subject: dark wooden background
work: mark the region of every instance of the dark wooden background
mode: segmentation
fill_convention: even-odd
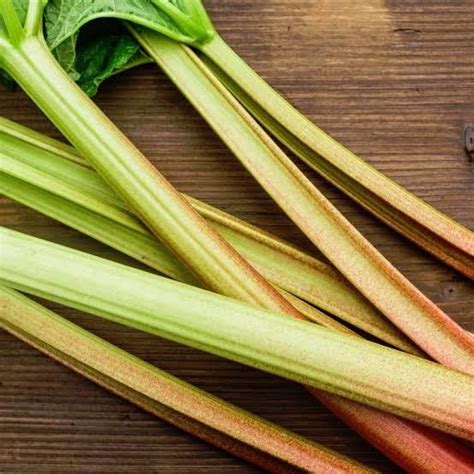
[[[463,124],[474,121],[474,0],[206,0],[206,4],[224,37],[267,79],[324,128],[404,186],[467,226],[474,227],[474,166],[462,149]],[[250,466],[187,435],[95,386],[5,333],[0,333],[0,472],[91,472],[256,472]],[[178,188],[257,224],[310,250],[305,240],[240,166],[158,69],[149,66],[113,79],[103,89],[96,101]],[[58,312],[144,359],[236,404],[384,471],[395,472],[395,467],[338,421],[296,384],[60,307]],[[474,329],[474,291],[471,283],[391,232],[311,172],[307,174],[362,232],[406,275],[464,327]],[[0,211],[2,225],[114,259],[128,261],[99,244],[32,211],[3,198]],[[21,92],[0,91],[0,114],[53,136],[59,135]]]

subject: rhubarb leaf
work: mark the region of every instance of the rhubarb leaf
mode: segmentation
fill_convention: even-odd
[[[75,67],[79,76],[77,81],[79,86],[90,96],[94,96],[97,92],[99,85],[104,81],[113,75],[137,65],[148,61],[146,56],[140,52],[139,47],[135,40],[127,34],[117,35],[106,35],[89,42],[78,49],[77,60]]]
[[[97,19],[105,17],[129,21],[139,26],[144,26],[180,41],[191,44],[208,41],[214,35],[214,30],[200,1],[158,0],[153,2],[138,0],[87,2],[74,2],[70,0],[51,0],[45,10],[45,21],[46,39],[56,58],[63,68],[81,87],[90,96],[95,95],[100,84],[111,76],[141,64],[148,62],[147,56],[142,53],[134,39],[121,27],[120,37],[116,37],[117,22],[100,22],[103,29],[98,36],[89,25],[95,25]],[[81,47],[81,37],[87,38],[87,47]],[[82,33],[84,26],[87,30]]]
[[[50,48],[54,49],[67,39],[77,33],[83,25],[95,19],[109,17],[129,21],[157,31],[177,40],[190,44],[194,44],[208,38],[214,32],[206,16],[202,17],[202,12],[196,15],[194,6],[188,5],[184,6],[185,2],[164,0],[155,2],[140,0],[118,0],[84,1],[78,2],[71,0],[51,0],[44,11],[46,38]]]
[[[26,17],[30,1],[31,0],[15,0],[13,3],[15,9],[19,20],[22,25],[24,24]]]
[[[63,68],[69,75],[90,97],[95,95],[101,83],[113,75],[151,61],[140,49],[139,45],[120,23],[114,20],[98,20],[85,25],[81,30],[68,38],[52,51]]]
[[[66,40],[59,45],[53,52],[54,55],[63,68],[74,81],[77,81],[80,77],[80,75],[76,68],[76,64],[77,56],[76,52],[77,44],[77,34],[71,36]]]

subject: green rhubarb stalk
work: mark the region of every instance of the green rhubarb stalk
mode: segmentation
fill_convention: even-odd
[[[335,264],[338,269],[380,310],[432,357],[460,370],[472,370],[474,359],[474,344],[471,338],[456,324],[412,285],[351,226],[311,184],[241,108],[224,90],[208,71],[190,53],[178,55],[179,48],[157,35],[140,29],[136,34],[141,43],[154,58],[164,64],[164,68],[212,125],[225,138],[228,145],[286,212]],[[102,15],[106,15],[127,18],[125,14],[118,15],[114,6],[94,5],[92,9],[98,9]],[[159,9],[162,2],[157,0],[155,3]],[[71,10],[72,19],[78,13]],[[232,123],[233,127],[226,127],[226,123]],[[197,37],[194,44],[200,46]],[[141,22],[135,17],[131,21]],[[245,136],[245,124],[248,132]],[[368,269],[369,277],[365,277]]]
[[[347,279],[385,315],[421,348],[434,359],[450,367],[474,374],[474,340],[459,326],[414,286],[373,246],[350,223],[315,187],[254,121],[250,116],[189,49],[156,33],[139,29],[135,36],[145,50],[164,70],[234,153],[240,161],[282,209]]]
[[[206,287],[221,293],[301,317],[300,313],[288,302],[221,237],[192,208],[188,203],[94,104],[67,75],[54,59],[43,39],[41,24],[42,9],[38,4],[39,0],[30,0],[16,10],[12,0],[3,0],[0,4],[0,56],[0,67],[6,70],[99,173],[126,202],[155,235],[183,261]],[[29,24],[38,26],[32,31],[25,29],[20,17],[25,5]]]
[[[20,180],[7,173],[0,172],[0,193],[79,231],[147,265],[163,274],[176,280],[197,286],[199,285],[192,275],[152,234],[131,229],[126,226],[82,205],[59,196],[53,192],[49,192],[45,186],[31,184],[25,174]],[[326,314],[318,310],[304,301],[280,288],[279,291],[309,320],[340,331],[345,331],[346,327]],[[417,349],[402,339],[398,340],[387,336],[385,343],[393,339],[398,348],[407,347],[406,352],[419,355]]]
[[[146,230],[142,227],[128,226],[128,220],[115,219],[111,224],[109,219],[100,219],[101,224],[91,224],[86,208],[103,217],[108,215],[101,210],[109,202],[112,206],[112,213],[117,209],[128,210],[124,204],[96,174],[80,165],[80,159],[73,149],[62,144],[49,139],[43,144],[43,136],[0,117],[0,152],[24,167],[18,170],[8,169],[7,161],[0,163],[0,187],[4,194],[81,231],[139,260],[157,270],[180,281],[197,284],[192,275],[155,239],[143,235]],[[330,267],[307,255],[285,242],[261,230],[197,200],[187,197],[195,209],[212,223],[216,228],[262,275],[276,286],[301,298],[396,347],[410,353],[419,354],[419,350],[351,287]],[[306,306],[295,298],[285,294],[292,304],[310,320],[341,329],[341,325],[329,317]],[[80,205],[64,210],[58,198],[52,205],[49,192]],[[81,199],[81,192],[88,194],[101,202],[100,206],[89,205],[85,199]],[[48,193],[34,192],[18,180],[30,183]],[[25,171],[27,166],[34,168],[32,173]],[[8,179],[6,175],[16,176],[17,180]],[[48,175],[43,181],[41,173]],[[107,233],[107,225],[111,227]]]
[[[201,49],[208,59],[207,64],[214,64],[213,69],[219,77],[260,122],[280,141],[292,150],[295,154],[316,171],[388,225],[442,261],[468,276],[474,279],[474,234],[468,229],[434,208],[380,172],[322,130],[294,107],[256,73],[216,34],[211,40],[203,45]]]
[[[212,353],[412,420],[470,440],[474,440],[474,414],[471,407],[474,394],[474,377],[417,357],[304,321],[294,319],[245,303],[54,244],[2,228],[0,237],[3,253],[0,270],[0,282],[4,285],[91,313],[122,324]]]
[[[139,359],[72,323],[13,290],[0,286],[0,327],[11,333],[77,372],[136,405],[197,437],[265,469],[275,472],[291,469],[301,469],[312,472],[372,472],[354,461],[264,420],[203,391]]]

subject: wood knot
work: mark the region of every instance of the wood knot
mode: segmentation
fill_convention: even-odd
[[[465,127],[464,136],[464,143],[466,151],[468,154],[471,161],[474,160],[474,126],[472,125],[468,125]]]

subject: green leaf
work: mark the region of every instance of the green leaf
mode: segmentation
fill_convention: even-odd
[[[80,75],[76,69],[76,62],[77,56],[76,52],[77,42],[77,34],[74,34],[63,42],[55,49],[53,51],[54,56],[71,78],[76,82],[80,77]]]
[[[106,35],[87,44],[78,50],[77,57],[76,69],[79,75],[78,85],[90,96],[95,95],[100,84],[109,77],[126,69],[130,68],[132,64],[136,63],[137,58],[146,58],[139,50],[139,46],[134,39],[127,34],[110,36]]]
[[[80,31],[62,42],[53,52],[56,58],[63,68],[69,75],[89,96],[94,96],[97,92],[100,84],[111,76],[151,61],[140,49],[138,44],[120,23],[114,20],[96,20],[82,27]]]
[[[88,95],[92,96],[96,94],[100,84],[111,76],[141,64],[148,62],[147,56],[140,51],[139,47],[121,25],[117,26],[117,20],[127,20],[139,26],[146,27],[166,35],[176,40],[191,44],[195,44],[213,36],[214,30],[200,1],[162,0],[153,1],[137,0],[106,0],[92,1],[52,0],[47,5],[44,12],[45,31],[47,43],[58,61],[71,78],[79,84]],[[22,23],[25,21],[29,0],[22,0],[14,4]],[[113,22],[100,23],[104,29],[97,32],[97,28],[91,27],[100,18],[114,18]],[[2,29],[7,30],[0,22],[0,34]],[[117,31],[121,29],[119,37]],[[85,38],[82,45],[81,38]]]
[[[209,34],[207,24],[205,31],[197,31],[191,30],[185,22],[181,24],[176,21],[182,15],[183,19],[187,18],[186,13],[188,9],[183,7],[180,2],[173,2],[165,1],[156,3],[143,0],[93,0],[79,2],[71,0],[51,0],[45,10],[45,20],[46,40],[53,50],[68,38],[74,35],[87,23],[93,20],[106,17],[125,20],[141,25],[169,36],[174,39],[188,43],[196,43],[201,37]]]
[[[31,0],[14,0],[13,4],[17,14],[19,20],[22,25],[24,25],[30,1]]]

